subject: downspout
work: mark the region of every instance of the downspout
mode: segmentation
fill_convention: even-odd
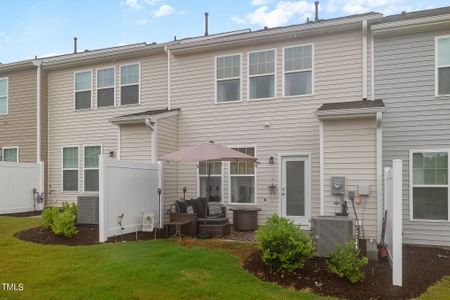
[[[376,123],[377,127],[376,132],[376,160],[377,196],[377,238],[381,237],[382,228],[383,208],[383,184],[382,179],[383,181],[382,158],[382,112],[376,112]]]
[[[325,207],[324,200],[324,125],[322,120],[319,120],[319,137],[320,151],[319,156],[320,163],[319,161],[320,167],[319,165],[320,171],[319,169],[320,181],[320,216],[324,215],[324,205]]]
[[[165,47],[165,51],[167,54],[167,92],[168,102],[167,104],[168,110],[171,110],[171,54],[170,50],[166,45]]]
[[[38,61],[34,63],[37,68],[36,83],[36,115],[37,113],[36,120],[36,162],[39,163],[41,162],[41,63],[42,62]]]
[[[150,118],[146,118],[148,119],[145,119],[145,125],[150,128],[151,132],[151,159],[152,163],[156,163],[157,159],[157,142],[156,144],[157,136],[157,123],[152,121]]]
[[[368,80],[368,51],[367,36],[368,32],[367,27],[367,20],[363,20],[362,23],[362,76],[362,97],[363,99],[367,99],[368,92],[368,88],[367,84]]]

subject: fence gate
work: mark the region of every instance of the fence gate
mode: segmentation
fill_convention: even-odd
[[[115,235],[124,234],[141,230],[144,214],[152,213],[155,218],[154,222],[156,227],[160,227],[163,215],[162,200],[159,199],[158,190],[161,186],[161,164],[157,164],[110,159],[104,156],[100,156],[99,171],[100,189],[99,194],[99,238],[100,242],[105,242],[107,238]],[[119,216],[123,215],[121,226],[119,223]]]
[[[25,212],[43,209],[43,202],[38,200],[37,195],[41,195],[44,190],[44,170],[43,163],[24,163],[0,162],[0,214],[23,212]],[[36,194],[32,193],[35,188]]]
[[[393,160],[392,168],[386,167],[384,170],[384,208],[387,212],[385,239],[389,254],[389,258],[392,268],[392,275],[393,285],[402,286],[402,207],[402,160]]]

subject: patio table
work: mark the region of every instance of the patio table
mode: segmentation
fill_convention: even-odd
[[[191,221],[186,220],[184,221],[172,221],[165,223],[166,239],[168,238],[168,228],[169,230],[170,226],[174,226],[175,228],[175,234],[170,237],[169,239],[172,239],[177,237],[180,238],[184,237],[184,233],[183,235],[181,229],[182,226],[190,223]]]

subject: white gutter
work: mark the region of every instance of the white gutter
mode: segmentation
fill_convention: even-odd
[[[362,74],[362,97],[363,99],[367,98],[368,90],[367,84],[368,80],[367,76],[368,64],[367,66],[368,60],[368,50],[367,37],[368,33],[367,26],[367,20],[363,20],[362,23]]]
[[[385,107],[373,107],[369,108],[363,108],[343,109],[339,109],[321,110],[316,112],[317,117],[320,119],[326,119],[347,118],[359,116],[370,116],[374,115],[379,112],[383,112],[385,109]]]
[[[36,115],[37,113],[36,120],[36,162],[39,163],[41,162],[41,63],[42,62],[38,61],[33,63],[37,66],[36,85]]]
[[[449,13],[444,15],[432,16],[419,18],[415,18],[384,23],[376,24],[371,26],[371,31],[376,35],[396,31],[407,27],[412,29],[417,28],[424,26],[435,25],[446,25],[450,21],[450,17]]]

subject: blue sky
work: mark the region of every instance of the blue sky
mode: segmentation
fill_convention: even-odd
[[[314,13],[314,0],[286,0],[282,1],[272,0],[128,0],[0,0],[0,9],[3,13],[0,19],[0,62],[5,63],[40,56],[68,53],[72,51],[72,38],[77,35],[80,49],[95,49],[139,42],[161,42],[172,40],[175,35],[180,38],[203,35],[203,13],[207,10],[210,14],[210,33],[214,33],[245,28],[259,29],[266,25],[270,27],[304,22],[307,17],[312,17]],[[387,14],[395,14],[404,10],[408,11],[432,8],[450,5],[450,0],[321,0],[320,5],[320,18],[329,18],[370,11],[377,11]]]

